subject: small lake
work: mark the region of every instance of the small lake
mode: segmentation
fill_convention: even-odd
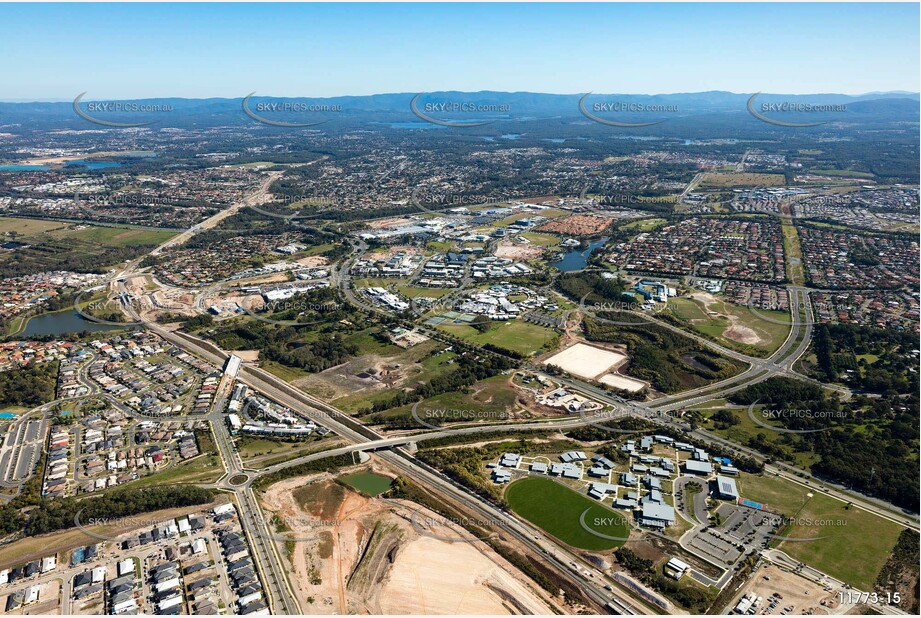
[[[349,486],[354,488],[363,493],[370,496],[376,496],[390,489],[392,480],[388,477],[372,473],[356,473],[339,478],[344,483]]]
[[[14,419],[18,417],[18,414],[11,412],[0,412],[0,419],[5,420],[10,419]]]
[[[580,270],[586,267],[587,261],[593,250],[604,245],[610,237],[603,237],[588,244],[587,248],[583,250],[575,249],[565,254],[559,261],[550,263],[551,265],[561,271],[566,272]]]
[[[125,327],[97,323],[86,319],[74,310],[47,313],[36,316],[29,320],[24,330],[16,336],[25,339],[36,336],[61,335],[86,331],[105,331],[121,329]]]

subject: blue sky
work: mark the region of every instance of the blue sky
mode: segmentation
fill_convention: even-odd
[[[285,4],[0,4],[0,56],[3,60],[0,100],[67,100],[86,90],[89,98],[200,97],[241,97],[252,91],[273,96],[326,96],[443,90],[491,90],[550,92],[665,93],[716,90],[797,93],[919,90],[919,4],[815,4],[321,4],[307,5]]]

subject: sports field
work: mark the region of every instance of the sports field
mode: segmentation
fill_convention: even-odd
[[[625,538],[629,535],[629,526],[624,515],[600,504],[549,478],[529,477],[513,482],[506,490],[504,497],[514,512],[564,543],[576,548],[593,551],[607,550],[621,546],[623,542],[597,536],[582,527],[580,519],[590,528],[604,535]]]

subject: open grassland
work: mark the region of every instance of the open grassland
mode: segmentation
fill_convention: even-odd
[[[650,219],[643,219],[626,223],[620,226],[620,229],[641,232],[647,232],[662,226],[668,222],[664,219],[660,218],[652,218]]]
[[[556,331],[533,324],[528,323],[521,319],[517,319],[492,325],[485,333],[465,324],[453,324],[447,323],[437,326],[442,330],[460,338],[478,345],[484,345],[488,343],[525,355],[532,355],[542,350],[553,349],[559,337]]]
[[[68,224],[57,221],[51,221],[27,218],[5,217],[0,217],[0,234],[7,234],[14,232],[21,238],[43,233],[62,228],[66,228]]]
[[[700,186],[719,187],[747,187],[770,186],[780,186],[784,184],[785,180],[784,175],[780,174],[770,174],[739,172],[709,172],[704,175]]]
[[[691,298],[671,298],[668,303],[668,309],[671,314],[697,331],[714,339],[723,345],[743,351],[753,348],[761,356],[765,356],[777,350],[786,339],[790,329],[790,315],[781,311],[768,311],[759,309],[757,315],[746,307],[716,299],[706,304],[700,300]],[[707,311],[714,311],[719,315],[711,315]],[[762,315],[770,319],[761,319],[759,315]]]
[[[136,245],[158,245],[174,236],[176,232],[162,230],[121,228],[117,227],[87,227],[83,229],[73,230],[66,229],[53,231],[51,235],[58,238],[112,247],[122,247]]]
[[[596,536],[581,526],[580,517],[593,530],[605,535],[626,538],[629,533],[629,526],[622,514],[614,511],[548,478],[529,477],[514,482],[506,489],[505,498],[514,512],[563,542],[575,548],[593,551],[607,550],[621,546],[623,542]]]
[[[782,541],[777,547],[792,557],[864,591],[872,590],[877,576],[895,545],[903,526],[880,517],[834,498],[817,489],[808,488],[778,477],[745,475],[739,479],[740,494],[744,497],[767,504],[769,509],[793,518],[795,523],[779,531],[781,535],[796,539],[817,539],[806,541]]]
[[[533,232],[528,232],[521,235],[535,245],[542,247],[550,247],[558,245],[561,239],[557,235]]]

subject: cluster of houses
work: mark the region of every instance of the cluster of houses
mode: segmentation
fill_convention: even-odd
[[[57,568],[57,555],[50,555],[13,568],[0,570],[0,586],[10,585],[32,578],[37,578],[53,571]],[[5,613],[11,613],[33,604],[39,600],[40,586],[36,584],[15,591],[8,595],[4,609]]]
[[[807,227],[801,227],[799,231],[807,276],[813,286],[824,288],[894,289],[907,286],[917,291],[919,282],[918,267],[919,243],[915,240],[862,234]]]
[[[267,615],[269,612],[259,580],[243,533],[237,530],[222,530],[217,532],[226,567],[230,585],[236,596],[237,614],[242,615]],[[235,507],[228,503],[214,508],[215,517],[235,513]]]
[[[50,433],[46,467],[42,494],[46,497],[59,497],[64,495],[67,487],[67,477],[69,469],[70,441],[70,434],[68,428],[62,425],[53,425]]]
[[[631,240],[613,245],[609,260],[627,271],[684,275],[696,274],[705,277],[779,281],[785,277],[783,243],[780,225],[775,221],[759,221],[694,218],[686,219],[651,232],[640,233]]]
[[[39,273],[0,279],[0,320],[5,321],[17,316],[42,309],[50,299],[58,296],[66,289],[76,290],[97,284],[105,276],[96,274],[78,273],[66,271],[47,271]],[[14,241],[0,244],[0,249],[15,250],[26,246]]]
[[[71,355],[75,349],[79,349],[80,345],[72,342],[52,341],[47,342],[25,341],[13,341],[9,342],[0,342],[0,372],[17,367],[48,361],[63,361]]]

